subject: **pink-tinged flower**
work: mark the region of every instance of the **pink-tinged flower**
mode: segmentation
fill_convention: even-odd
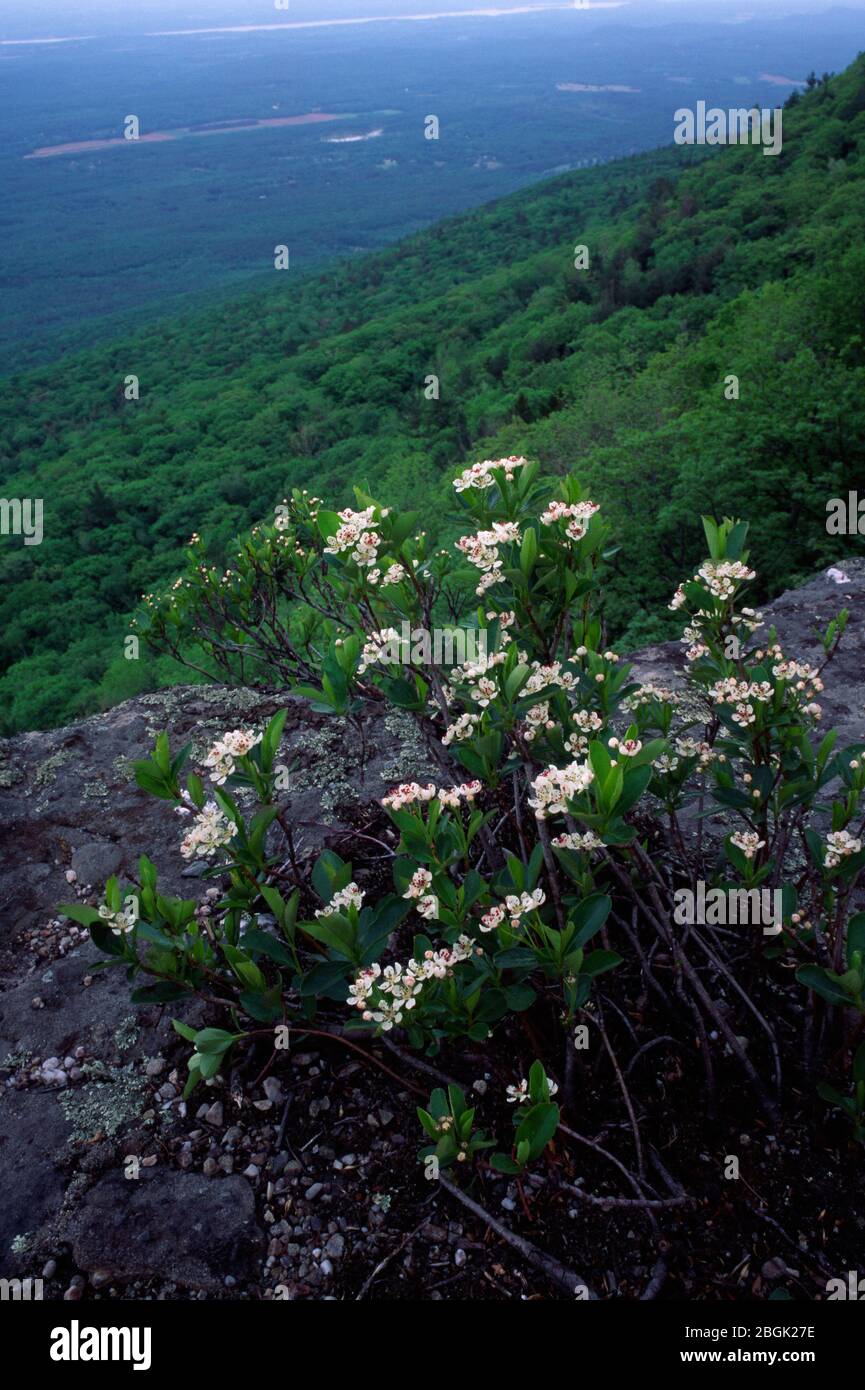
[[[196,817],[194,823],[181,843],[181,854],[185,859],[190,860],[202,857],[209,858],[219,849],[228,845],[237,832],[237,826],[226,817],[216,802],[208,802]]]
[[[406,899],[418,899],[424,896],[432,881],[432,875],[426,868],[420,867],[412,874],[407,890],[402,896]]]
[[[568,849],[578,852],[590,852],[604,847],[604,842],[591,830],[584,833],[572,833],[562,834],[552,839],[553,847]]]
[[[593,780],[594,775],[591,766],[587,763],[573,762],[561,770],[552,765],[545,770],[531,783],[534,796],[529,798],[529,805],[534,809],[538,819],[543,819],[550,815],[564,813],[567,809],[567,801],[583,792]]]
[[[343,889],[338,891],[324,908],[315,912],[316,918],[327,917],[342,911],[342,909],[352,907],[359,909],[362,903],[364,892],[358,888],[356,883],[352,882]]]
[[[827,849],[824,861],[824,867],[832,869],[838,866],[844,858],[859,853],[862,847],[861,839],[854,837],[847,830],[832,832],[827,835]]]
[[[513,456],[503,459],[478,462],[462,472],[453,482],[454,488],[458,493],[473,488],[484,489],[495,485],[493,470],[502,469],[508,482],[513,481],[515,470],[525,465],[527,461],[524,457]]]
[[[490,908],[480,919],[480,930],[485,933],[494,930],[500,926],[505,916],[505,909],[499,905]]]
[[[253,731],[238,729],[225,733],[208,752],[203,761],[205,766],[211,769],[210,776],[213,783],[222,784],[234,772],[235,760],[246,755],[261,741],[262,735]]]
[[[739,848],[746,858],[753,859],[759,849],[763,848],[766,842],[760,839],[756,832],[740,832],[733,833],[730,838],[732,844]]]
[[[626,757],[632,757],[637,755],[641,750],[643,746],[641,740],[630,738],[619,741],[618,748],[619,755]]]

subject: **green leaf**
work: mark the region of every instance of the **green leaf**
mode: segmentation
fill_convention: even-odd
[[[432,1116],[425,1110],[417,1106],[417,1114],[421,1124],[430,1138],[437,1142],[440,1136],[440,1133]]]
[[[97,910],[91,907],[75,904],[59,904],[57,910],[68,918],[82,925],[87,926],[100,923],[102,919]]]
[[[520,569],[527,579],[531,576],[537,559],[538,551],[538,543],[537,534],[533,527],[528,527],[524,532],[520,555]]]
[[[615,968],[622,963],[623,958],[615,952],[604,950],[597,950],[590,953],[584,960],[580,973],[585,976],[593,977]]]
[[[171,937],[149,922],[140,921],[136,924],[135,933],[137,938],[148,940],[170,950],[176,949],[177,944]]]
[[[848,924],[846,954],[848,963],[852,962],[852,958],[855,952],[860,952],[865,959],[865,912],[860,912],[851,917]]]
[[[197,1051],[203,1053],[225,1052],[237,1039],[237,1035],[214,1027],[210,1027],[196,1032],[193,1040]]]
[[[559,1106],[553,1103],[543,1103],[534,1106],[525,1116],[518,1127],[516,1137],[518,1154],[521,1142],[528,1144],[531,1157],[538,1158],[555,1134],[559,1121]]]
[[[339,856],[327,848],[319,857],[312,871],[312,881],[314,889],[324,903],[328,903],[339,888],[346,886],[350,879],[350,869]],[[340,875],[348,867],[349,874],[344,883],[337,882]]]
[[[603,927],[612,908],[612,899],[606,894],[592,894],[581,902],[571,915],[571,921],[576,925],[576,932],[569,944],[571,950],[583,946]]]
[[[848,995],[834,982],[829,978],[825,970],[820,966],[809,964],[799,968],[796,973],[796,979],[833,1005],[848,1005],[850,1001]]]
[[[515,1175],[519,1174],[521,1170],[518,1164],[513,1159],[502,1153],[496,1153],[491,1156],[489,1162],[492,1168],[504,1174],[511,1175]]]
[[[242,950],[263,954],[281,966],[293,966],[293,957],[282,941],[266,932],[254,928],[246,931],[239,944]]]

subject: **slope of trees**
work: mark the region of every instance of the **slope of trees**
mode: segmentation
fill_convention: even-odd
[[[785,109],[783,153],[768,159],[755,147],[666,150],[549,182],[438,226],[385,252],[296,284],[274,272],[274,288],[0,383],[0,475],[3,497],[43,497],[46,535],[39,547],[9,535],[0,540],[2,705],[5,730],[52,725],[176,677],[167,663],[124,660],[123,638],[140,593],[169,582],[194,527],[206,536],[217,565],[235,538],[297,485],[348,504],[359,480],[397,505],[421,506],[432,534],[453,464],[515,452],[538,457],[555,470],[575,469],[604,507],[622,541],[605,604],[611,635],[624,645],[669,635],[661,611],[677,574],[700,559],[702,539],[692,521],[702,510],[754,520],[754,562],[772,593],[839,556],[839,539],[826,534],[826,501],[853,486],[865,455],[865,250],[865,59],[838,77],[819,82]],[[140,400],[125,399],[124,379],[139,377]],[[577,245],[588,247],[588,269],[574,268]],[[643,540],[648,528],[659,543],[650,554]]]

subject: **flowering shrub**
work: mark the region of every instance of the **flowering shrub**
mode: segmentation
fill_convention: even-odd
[[[478,1152],[493,1146],[494,1141],[474,1129],[475,1109],[468,1107],[463,1091],[457,1085],[449,1085],[446,1091],[438,1087],[431,1093],[428,1110],[418,1107],[417,1114],[423,1129],[434,1142],[420,1150],[419,1158],[425,1162],[434,1157],[440,1167],[447,1167],[457,1162],[467,1162]]]
[[[838,750],[835,733],[820,734],[822,679],[845,629],[844,612],[821,635],[826,659],[815,669],[784,650],[746,598],[752,580],[744,522],[704,520],[709,557],[670,601],[685,619],[686,693],[636,681],[604,633],[602,580],[610,536],[599,507],[571,476],[544,479],[537,465],[516,457],[473,465],[453,485],[467,524],[453,551],[430,553],[416,513],[395,514],[357,489],[357,510],[327,511],[316,497],[297,491],[241,547],[234,567],[219,574],[196,537],[185,577],[146,605],[146,636],[155,647],[225,679],[287,682],[318,711],[343,716],[364,736],[364,712],[388,704],[411,713],[440,772],[435,783],[405,782],[383,798],[382,810],[399,838],[391,854],[392,892],[371,896],[362,871],[326,849],[314,865],[295,857],[277,762],[285,710],[264,729],[227,731],[191,773],[186,748],[173,756],[164,735],[136,773],[140,786],[172,804],[184,825],[178,853],[206,862],[210,887],[201,906],[158,894],[155,866],[142,858],[137,884],[108,884],[103,906],[64,909],[87,926],[109,960],[150,981],[135,988],[135,1000],[167,1002],[194,993],[231,1012],[238,1028],[194,1034],[190,1081],[212,1077],[228,1049],[269,1029],[299,1027],[321,1014],[327,1026],[402,1039],[432,1056],[451,1038],[483,1044],[508,1020],[530,1011],[552,1050],[521,1087],[513,1153],[493,1156],[499,1170],[517,1175],[544,1151],[560,1119],[547,1069],[558,1074],[565,1108],[575,1103],[573,1032],[579,1018],[597,1027],[609,1051],[599,980],[627,962],[670,1011],[683,1008],[697,1026],[710,1101],[714,1093],[713,1045],[741,1069],[767,1112],[775,1114],[781,1065],[775,1027],[754,999],[766,980],[804,990],[810,1038],[841,1041],[841,1057],[852,1057],[851,1015],[864,1012],[865,914],[850,915],[865,857],[859,818],[865,781],[863,745]],[[711,920],[680,930],[672,915],[674,890],[701,880],[724,892],[777,889],[783,909],[768,941],[759,925],[747,939],[747,973]],[[443,1163],[480,1150],[463,1097],[436,1092],[421,1120]],[[482,636],[468,660],[439,667],[389,641],[406,622],[411,629],[446,625]],[[672,963],[675,999],[652,968],[656,951]],[[710,809],[730,822],[720,842],[703,830]],[[654,853],[658,826],[665,832],[665,851]]]
[[[519,1176],[530,1162],[539,1158],[554,1136],[559,1124],[559,1106],[551,1101],[558,1089],[557,1084],[548,1078],[540,1061],[535,1061],[530,1070],[528,1079],[508,1088],[508,1100],[515,1105],[514,1126],[513,1157],[500,1153],[494,1154],[490,1161],[493,1168],[510,1175]]]

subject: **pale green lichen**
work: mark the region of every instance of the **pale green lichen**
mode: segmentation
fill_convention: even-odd
[[[122,1051],[134,1046],[140,1040],[141,1032],[136,1014],[129,1014],[121,1020],[114,1033],[114,1042],[118,1049]]]
[[[50,785],[55,779],[59,769],[69,761],[72,755],[68,749],[61,749],[47,758],[38,766],[34,774],[34,783],[37,788]]]
[[[112,1139],[125,1125],[141,1120],[148,1102],[149,1092],[145,1079],[137,1073],[134,1062],[122,1067],[95,1066],[90,1069],[92,1074],[98,1073],[105,1079],[95,1080],[75,1089],[58,1092],[56,1099],[72,1129],[69,1143],[93,1139],[97,1133]]]
[[[408,780],[438,781],[441,774],[430,759],[419,728],[414,718],[407,711],[391,710],[384,720],[384,726],[394,746],[394,757],[381,773],[381,778],[390,785]]]
[[[6,1056],[0,1063],[0,1071],[16,1071],[27,1067],[32,1059],[32,1052],[28,1049],[22,1047],[9,1052]]]
[[[359,746],[356,734],[343,719],[335,719],[324,728],[303,733],[303,750],[309,759],[309,766],[291,771],[290,786],[292,791],[309,789],[320,793],[322,815],[330,815],[339,805],[356,804],[359,800],[357,783],[361,775]],[[346,747],[355,751],[346,757]]]
[[[0,788],[8,788],[14,785],[23,779],[24,773],[22,768],[18,765],[11,765],[5,757],[6,756],[0,755]]]
[[[110,795],[108,788],[100,778],[94,781],[86,783],[83,789],[83,801],[100,801],[108,799]]]

